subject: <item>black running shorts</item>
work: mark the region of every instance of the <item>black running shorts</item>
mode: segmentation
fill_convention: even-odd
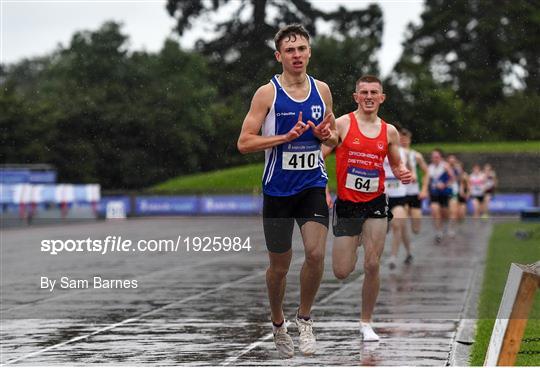
[[[449,195],[445,194],[432,194],[431,193],[430,198],[431,203],[438,203],[441,207],[446,208],[448,207],[449,199]]]
[[[333,233],[335,237],[348,236],[353,236],[361,234],[364,222],[369,218],[386,218],[390,221],[392,216],[387,203],[386,195],[384,194],[368,202],[353,202],[337,199],[334,205],[333,222]]]
[[[420,209],[421,207],[421,203],[420,199],[418,195],[407,195],[406,198],[407,204],[408,204],[410,208],[416,208]]]
[[[263,222],[264,232],[267,248],[270,252],[279,253],[284,253],[291,249],[292,241],[292,236],[295,219],[299,227],[302,227],[306,222],[311,221],[320,223],[326,227],[329,227],[329,212],[326,200],[325,188],[314,187],[306,189],[299,193],[292,196],[287,196],[283,197],[264,195],[263,204]]]
[[[389,197],[388,200],[388,205],[390,210],[397,206],[401,206],[405,207],[405,206],[407,203],[407,197],[405,196],[401,197]]]
[[[472,198],[477,200],[481,203],[483,203],[485,199],[485,195],[482,195],[478,196],[472,196]]]

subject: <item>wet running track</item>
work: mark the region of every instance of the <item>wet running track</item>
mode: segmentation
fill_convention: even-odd
[[[491,226],[487,223],[463,223],[454,239],[445,239],[442,244],[435,244],[430,223],[425,222],[421,233],[413,237],[415,259],[411,266],[400,264],[393,272],[386,266],[390,245],[388,240],[381,268],[381,289],[375,312],[374,328],[382,338],[378,343],[362,343],[359,332],[360,291],[363,278],[360,261],[354,274],[344,281],[337,281],[331,271],[331,234],[328,238],[325,274],[313,312],[319,353],[311,357],[302,357],[297,348],[294,359],[279,360],[270,333],[265,281],[266,255],[260,218],[238,218],[192,218],[140,219],[4,230],[2,234],[1,257],[1,363],[32,365],[197,365],[226,366],[281,365],[294,366],[325,365],[443,366],[448,364],[459,322],[468,317],[464,312],[471,286],[481,267]],[[42,240],[104,239],[108,236],[116,236],[136,242],[141,239],[181,239],[179,248],[173,252],[118,252],[103,254],[83,252],[62,252],[54,256],[40,250]],[[187,252],[185,237],[249,237],[251,251]],[[300,236],[295,228],[293,262],[288,278],[285,311],[287,318],[293,319],[299,298],[299,273],[303,258]],[[90,280],[88,288],[62,289],[57,282],[53,291],[40,288],[41,277],[59,280],[63,276],[73,280]],[[137,288],[121,289],[95,289],[91,282],[94,276],[115,280],[137,280]],[[292,323],[289,329],[296,344],[298,340],[296,328]]]

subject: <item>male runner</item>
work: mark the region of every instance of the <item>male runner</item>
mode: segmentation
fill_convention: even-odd
[[[449,199],[452,193],[451,186],[454,180],[454,174],[449,165],[444,159],[441,149],[434,149],[431,154],[431,162],[428,166],[428,172],[429,180],[424,183],[423,191],[427,191],[429,185],[430,201],[430,206],[436,232],[435,242],[439,243],[442,241],[444,233],[443,230],[446,222],[448,221],[449,215],[448,211]]]
[[[389,268],[392,270],[396,268],[397,259],[400,244],[403,243],[407,254],[404,263],[411,264],[413,259],[410,239],[407,227],[408,213],[407,208],[407,186],[411,184],[406,185],[401,182],[393,173],[387,156],[384,161],[383,165],[385,173],[385,192],[387,196],[389,209],[391,211],[393,218],[390,224],[392,235],[392,245],[390,257],[388,263]],[[401,145],[401,138],[400,143],[399,152],[401,161],[407,165],[408,159],[406,150]],[[396,123],[394,123],[401,137],[401,132],[402,128]]]
[[[243,153],[265,150],[265,167],[263,177],[263,225],[270,263],[266,275],[275,345],[281,357],[292,357],[294,353],[293,341],[288,334],[282,307],[286,285],[286,277],[292,258],[291,246],[294,221],[298,223],[304,243],[305,259],[300,276],[300,303],[295,320],[300,333],[299,348],[304,355],[315,354],[315,337],[312,330],[311,308],[323,274],[325,248],[329,217],[325,196],[327,176],[321,151],[321,143],[330,146],[337,144],[337,135],[333,113],[331,92],[326,84],[307,75],[306,70],[311,54],[309,33],[300,25],[294,24],[283,28],[275,35],[276,59],[282,64],[283,74],[274,76],[269,83],[259,88],[254,95],[250,109],[244,120],[238,143],[238,149]],[[262,127],[262,135],[258,134]]]
[[[485,195],[483,205],[483,218],[489,218],[489,207],[497,185],[497,176],[495,171],[489,163],[484,164],[483,171],[486,177],[486,182]]]
[[[449,219],[450,217],[448,235],[453,238],[456,235],[455,231],[459,218],[460,203],[459,201],[460,187],[462,180],[463,173],[463,169],[461,164],[455,155],[451,154],[447,158],[448,165],[449,165],[454,175],[454,180],[451,186],[452,192],[450,196],[449,203]]]
[[[461,177],[461,182],[459,188],[459,193],[458,200],[459,204],[458,217],[458,221],[462,222],[465,218],[467,214],[467,202],[470,196],[469,177],[467,172],[463,169]]]
[[[487,179],[485,173],[481,169],[480,165],[476,164],[472,167],[472,171],[469,176],[470,195],[472,199],[473,209],[473,218],[480,218],[484,214],[485,208],[484,204],[485,200],[485,194]]]
[[[333,249],[333,271],[337,278],[344,279],[355,269],[358,246],[364,244],[364,279],[362,291],[361,331],[364,341],[378,341],[379,337],[371,327],[372,316],[379,290],[379,263],[384,246],[390,213],[384,190],[385,173],[383,167],[383,160],[388,154],[392,173],[404,183],[411,181],[411,173],[400,160],[399,147],[399,135],[395,127],[386,123],[377,115],[380,106],[385,100],[381,81],[376,77],[367,75],[360,78],[356,84],[356,90],[353,96],[358,107],[356,111],[342,116],[336,120],[339,138],[339,144],[336,149],[336,161],[338,194],[334,207],[333,231],[335,238]],[[324,155],[330,153],[331,149],[324,148]]]
[[[422,214],[421,201],[422,199],[427,198],[427,191],[420,191],[424,187],[424,183],[429,179],[427,173],[428,167],[421,153],[411,148],[412,133],[408,129],[404,128],[400,132],[400,143],[407,153],[408,157],[408,167],[412,174],[412,182],[406,185],[407,191],[407,204],[409,215],[411,219],[411,228],[414,234],[418,234],[420,231]],[[422,184],[421,186],[418,180],[418,169],[422,170]]]

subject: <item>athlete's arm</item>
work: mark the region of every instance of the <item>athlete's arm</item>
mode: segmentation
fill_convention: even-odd
[[[310,126],[302,122],[302,113],[300,112],[297,124],[286,134],[271,136],[262,136],[259,134],[264,120],[271,106],[274,96],[274,90],[270,83],[259,88],[256,92],[252,100],[250,109],[245,117],[237,144],[238,149],[242,154],[260,151],[294,140],[310,128]]]
[[[412,176],[411,172],[407,169],[405,163],[401,161],[401,156],[399,150],[400,145],[399,140],[399,134],[396,128],[393,125],[389,124],[387,125],[388,149],[388,158],[391,169],[396,178],[404,184],[408,184],[412,180]]]
[[[420,196],[423,200],[423,198],[427,198],[427,189],[429,181],[428,167],[427,164],[424,159],[422,154],[418,152],[416,152],[416,161],[418,165],[422,171],[422,184]]]
[[[445,163],[445,167],[446,171],[449,176],[449,180],[446,186],[447,187],[451,185],[456,179],[456,177],[453,170],[448,163]]]
[[[316,126],[313,122],[309,121],[308,122],[315,136],[322,142],[324,146],[335,147],[338,143],[338,136],[336,128],[336,121],[333,112],[333,102],[330,90],[326,83],[316,80],[317,87],[326,106],[325,116],[322,122]]]
[[[466,172],[464,170],[460,179],[459,192],[460,196],[464,198],[467,198],[468,196],[465,190],[465,186],[469,185],[468,184],[468,176]]]

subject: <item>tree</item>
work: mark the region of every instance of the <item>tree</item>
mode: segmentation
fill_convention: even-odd
[[[325,13],[315,8],[307,0],[218,0],[214,1],[194,0],[168,0],[167,7],[169,14],[177,19],[177,31],[181,35],[198,20],[219,12],[231,4],[237,5],[229,20],[215,24],[212,30],[216,35],[211,41],[198,40],[196,49],[209,56],[211,65],[217,72],[216,78],[222,97],[237,94],[243,97],[246,105],[256,87],[269,79],[269,75],[279,71],[273,56],[274,50],[272,40],[279,27],[285,24],[302,23],[312,35],[317,35],[316,22],[322,20],[330,22],[338,38],[345,35],[361,37],[358,41],[367,40],[372,44],[374,37],[378,38],[375,43],[379,43],[382,30],[382,14],[379,6],[373,5],[364,10],[349,11],[342,7],[333,12]]]
[[[404,57],[419,64],[429,65],[433,74],[438,81],[456,88],[459,97],[468,103],[473,103],[481,113],[504,99],[505,91],[511,90],[509,82],[521,79],[516,71],[523,70],[525,75],[521,81],[526,91],[538,91],[540,87],[540,53],[537,46],[540,41],[540,8],[537,1],[529,0],[514,1],[504,0],[495,2],[484,0],[426,0],[421,25],[411,27],[411,37],[405,42]]]
[[[7,68],[3,82],[3,92],[0,96],[0,104],[9,107],[8,114],[0,120],[3,134],[7,142],[6,161],[35,163],[46,162],[54,164],[59,170],[60,180],[75,182],[99,182],[106,188],[140,188],[176,175],[214,168],[215,164],[207,155],[213,148],[210,142],[216,134],[213,123],[216,95],[205,60],[199,55],[182,51],[176,42],[168,40],[158,54],[127,53],[127,38],[116,23],[106,23],[96,31],[76,32],[67,48],[60,48],[43,62],[27,61]]]

